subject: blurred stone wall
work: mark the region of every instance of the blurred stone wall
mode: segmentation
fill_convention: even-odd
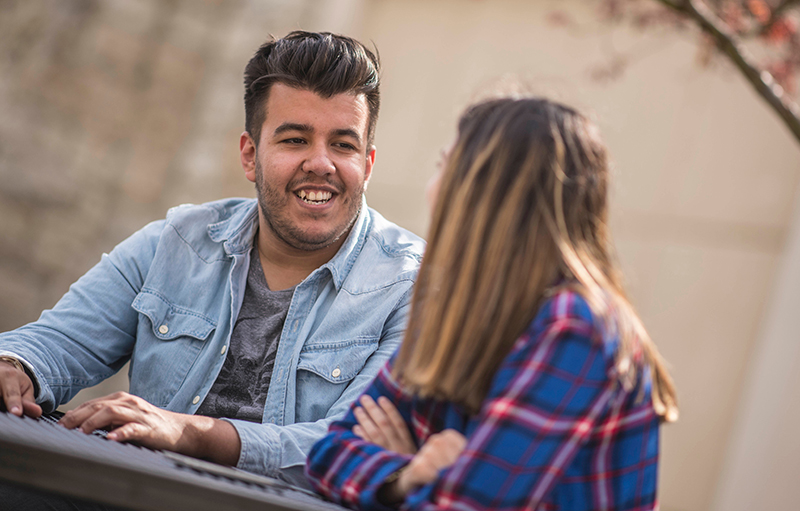
[[[246,61],[271,32],[277,36],[314,21],[325,1],[171,0],[0,0],[0,285],[0,332],[36,319],[43,309],[51,307],[73,282],[120,241],[151,220],[162,218],[169,207],[186,202],[201,202],[228,196],[253,196],[252,185],[244,179],[238,160],[238,138],[243,128],[242,73]]]
[[[252,184],[245,179],[239,163],[238,144],[244,123],[242,74],[246,62],[271,33],[279,37],[295,29],[346,31],[359,10],[360,0],[0,0],[0,332],[37,320],[42,310],[52,307],[73,282],[99,261],[101,255],[151,220],[163,218],[168,208],[185,202],[198,203],[230,196],[254,196]],[[85,400],[128,388],[127,368],[100,385],[82,392],[62,409],[73,408]]]

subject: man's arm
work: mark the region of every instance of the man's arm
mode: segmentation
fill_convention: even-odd
[[[303,471],[307,454],[313,444],[323,436],[332,422],[344,416],[351,404],[364,391],[397,348],[402,338],[409,306],[410,289],[403,297],[401,304],[389,317],[378,349],[370,356],[361,372],[352,380],[342,395],[329,410],[325,418],[314,422],[298,423],[282,426],[229,419],[220,420],[202,416],[182,414],[161,409],[138,397],[122,392],[90,401],[66,413],[60,422],[67,428],[79,428],[87,434],[96,429],[114,428],[107,438],[118,441],[132,441],[150,448],[168,450],[226,465],[234,465],[247,471],[279,477],[299,486],[307,486]]]
[[[142,286],[153,258],[163,222],[150,224],[121,243],[75,283],[53,309],[43,312],[39,320],[12,331],[0,334],[0,355],[9,355],[26,362],[32,374],[31,386],[38,387],[36,403],[49,412],[73,397],[79,390],[96,384],[115,373],[125,362],[130,355],[136,333],[138,313],[131,308],[131,303]],[[0,395],[26,395],[27,385],[24,371],[14,373],[4,372],[0,381]]]
[[[78,428],[87,433],[96,429],[114,428],[107,438],[119,441],[132,441],[151,448],[168,450],[228,465],[234,465],[243,470],[279,477],[299,486],[307,486],[303,471],[307,454],[313,444],[323,436],[332,422],[344,416],[351,404],[366,388],[398,347],[403,335],[410,305],[411,288],[403,296],[397,309],[388,317],[378,349],[370,356],[361,372],[353,379],[340,397],[330,408],[325,418],[314,422],[297,423],[282,426],[229,419],[221,420],[200,416],[171,412],[157,407],[138,397],[122,392],[90,401],[69,412],[60,421],[67,428]]]

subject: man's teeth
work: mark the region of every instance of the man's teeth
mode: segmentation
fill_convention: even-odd
[[[315,204],[321,204],[325,203],[331,199],[333,193],[326,191],[310,191],[300,190],[296,195],[305,201],[305,202]]]

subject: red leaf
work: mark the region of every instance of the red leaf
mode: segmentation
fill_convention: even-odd
[[[773,44],[779,44],[787,40],[797,32],[797,26],[795,21],[790,18],[783,17],[775,21],[768,31],[765,35],[766,40]]]
[[[769,6],[762,0],[747,0],[747,6],[750,12],[759,22],[763,24],[768,22],[771,16],[771,10]]]

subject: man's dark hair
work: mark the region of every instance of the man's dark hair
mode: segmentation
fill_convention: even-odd
[[[283,38],[269,41],[261,46],[246,66],[244,75],[245,95],[245,128],[257,145],[266,114],[265,107],[271,86],[276,82],[300,89],[306,89],[326,98],[342,93],[364,93],[368,104],[369,114],[367,136],[367,148],[372,145],[380,103],[379,82],[380,65],[378,57],[361,43],[351,38],[326,32],[317,33],[301,31],[293,31]]]

